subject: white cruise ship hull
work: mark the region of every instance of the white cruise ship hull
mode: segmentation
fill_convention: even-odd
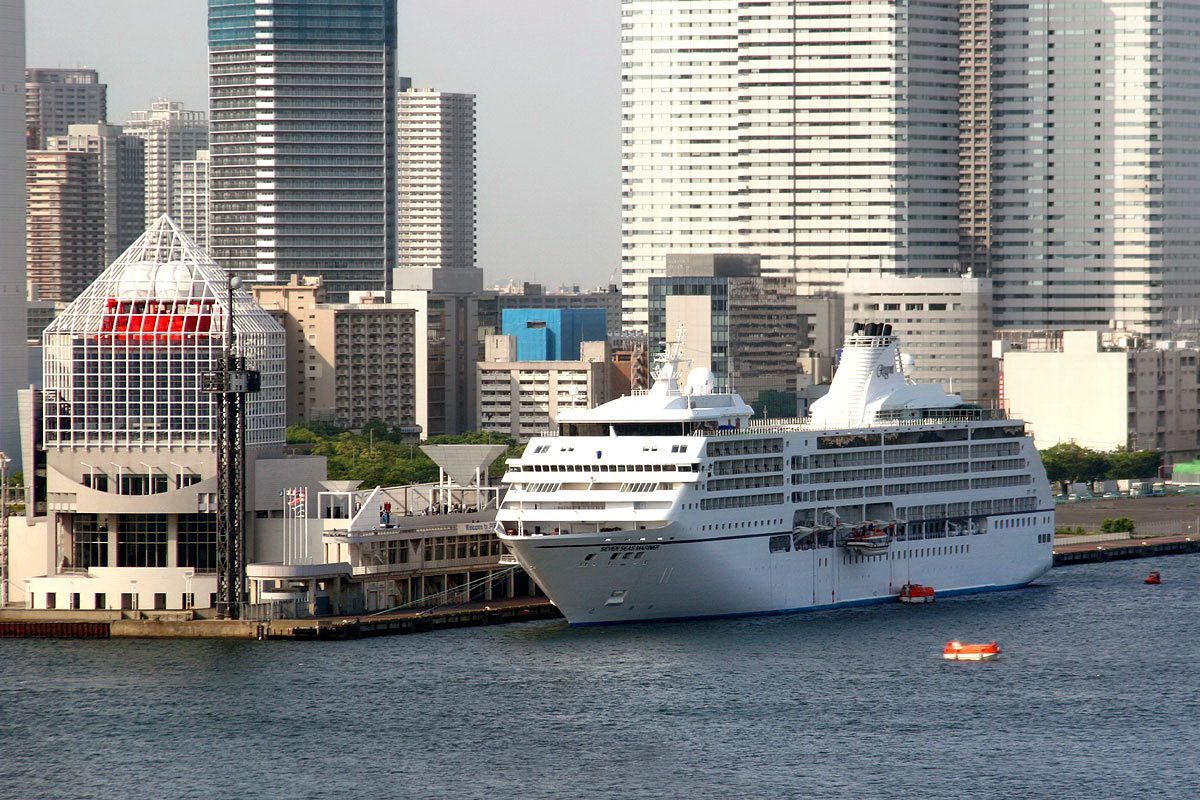
[[[538,536],[501,536],[512,552],[572,625],[612,624],[639,621],[670,621],[783,613],[897,601],[901,587],[910,582],[933,586],[939,596],[1019,588],[1035,580],[1052,565],[1053,511],[1019,515],[1030,523],[1018,530],[993,530],[986,533],[894,542],[887,553],[868,557],[859,556],[842,547],[769,551],[770,533],[697,538],[679,523],[651,532],[653,536],[582,534]]]

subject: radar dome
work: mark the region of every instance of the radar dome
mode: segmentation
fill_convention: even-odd
[[[715,379],[711,370],[703,367],[698,367],[691,370],[688,374],[686,384],[686,393],[692,395],[703,395],[712,394],[715,383]]]

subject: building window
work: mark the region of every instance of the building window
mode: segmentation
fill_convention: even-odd
[[[94,608],[98,610],[105,610],[107,607],[106,593],[95,593],[94,598]]]
[[[217,567],[217,514],[180,514],[178,520],[177,564],[181,567],[192,567],[198,572],[215,572]]]
[[[86,569],[90,567],[108,567],[108,555],[109,533],[107,525],[97,514],[76,514],[73,520],[73,566],[78,569]]]
[[[130,514],[119,517],[117,537],[117,567],[167,567],[167,516],[163,514]]]

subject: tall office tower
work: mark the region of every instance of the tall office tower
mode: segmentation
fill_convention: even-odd
[[[954,274],[958,272],[958,0],[915,0],[902,4],[878,0],[842,5],[801,1],[766,4],[752,0],[622,0],[623,293],[626,327],[646,329],[648,277],[663,274],[665,254],[741,250],[761,255],[763,273],[793,279],[800,295],[836,291],[847,273]]]
[[[179,227],[202,248],[207,250],[209,246],[208,224],[209,218],[209,192],[208,188],[210,157],[209,150],[197,150],[194,159],[177,161],[172,166],[170,201],[170,215]]]
[[[54,151],[72,151],[98,154],[96,178],[103,196],[103,215],[104,245],[103,260],[92,277],[117,258],[143,231],[145,198],[144,191],[145,171],[144,144],[141,139],[125,134],[121,126],[101,124],[69,125],[67,135],[49,138],[47,149]]]
[[[397,268],[475,268],[475,96],[412,88],[408,79],[402,79],[397,101],[397,137],[398,249],[396,262]]]
[[[25,58],[25,0],[0,0],[0,310],[0,450],[15,461],[21,451],[18,424],[18,390],[26,385],[26,278],[24,226],[26,211],[24,147],[26,140],[24,64]]]
[[[1114,327],[1152,336],[1169,335],[1180,322],[1194,333],[1200,318],[1200,287],[1195,260],[1200,244],[1200,127],[1194,119],[1200,91],[1194,51],[1200,32],[1200,16],[1190,0],[1142,0],[1120,3],[1080,0],[1049,5],[1042,16],[998,3],[993,10],[993,102],[994,132],[992,269],[997,326],[1013,328],[1098,329]]]
[[[992,55],[992,0],[959,0],[959,208],[960,264],[980,275],[986,275],[990,269],[991,223]]]
[[[43,301],[68,302],[73,300],[96,279],[105,266],[105,207],[103,186],[98,179],[100,155],[94,152],[41,150],[31,150],[26,152],[28,206],[26,227],[27,277]]]
[[[292,274],[321,277],[330,301],[344,301],[350,291],[387,289],[395,248],[395,91],[396,0],[209,0],[210,125],[210,249],[217,262],[255,282],[282,283]]]
[[[91,124],[105,122],[107,118],[107,84],[101,83],[95,69],[55,69],[31,68],[25,70],[25,97],[27,146],[31,149],[44,149],[50,137],[65,135],[72,124]]]
[[[171,211],[171,177],[173,164],[181,160],[194,159],[197,151],[207,146],[208,126],[205,111],[185,110],[182,103],[165,100],[152,102],[150,110],[132,112],[123,130],[126,134],[143,140],[145,147],[145,226],[150,226],[158,217]]]

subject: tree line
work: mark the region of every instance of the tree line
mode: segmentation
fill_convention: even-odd
[[[439,472],[437,465],[420,450],[420,444],[503,444],[508,448],[506,454],[494,461],[489,474],[496,478],[503,474],[505,458],[519,457],[524,447],[509,438],[489,432],[475,432],[452,436],[435,436],[419,444],[398,427],[381,422],[370,422],[360,430],[349,430],[329,423],[309,422],[287,427],[287,445],[311,454],[326,456],[329,478],[335,480],[359,480],[364,488],[436,482]]]
[[[1065,485],[1071,483],[1090,483],[1101,480],[1138,479],[1150,479],[1158,477],[1162,461],[1162,454],[1154,450],[1130,450],[1121,448],[1108,452],[1098,451],[1072,443],[1063,443],[1040,451],[1048,479]]]

